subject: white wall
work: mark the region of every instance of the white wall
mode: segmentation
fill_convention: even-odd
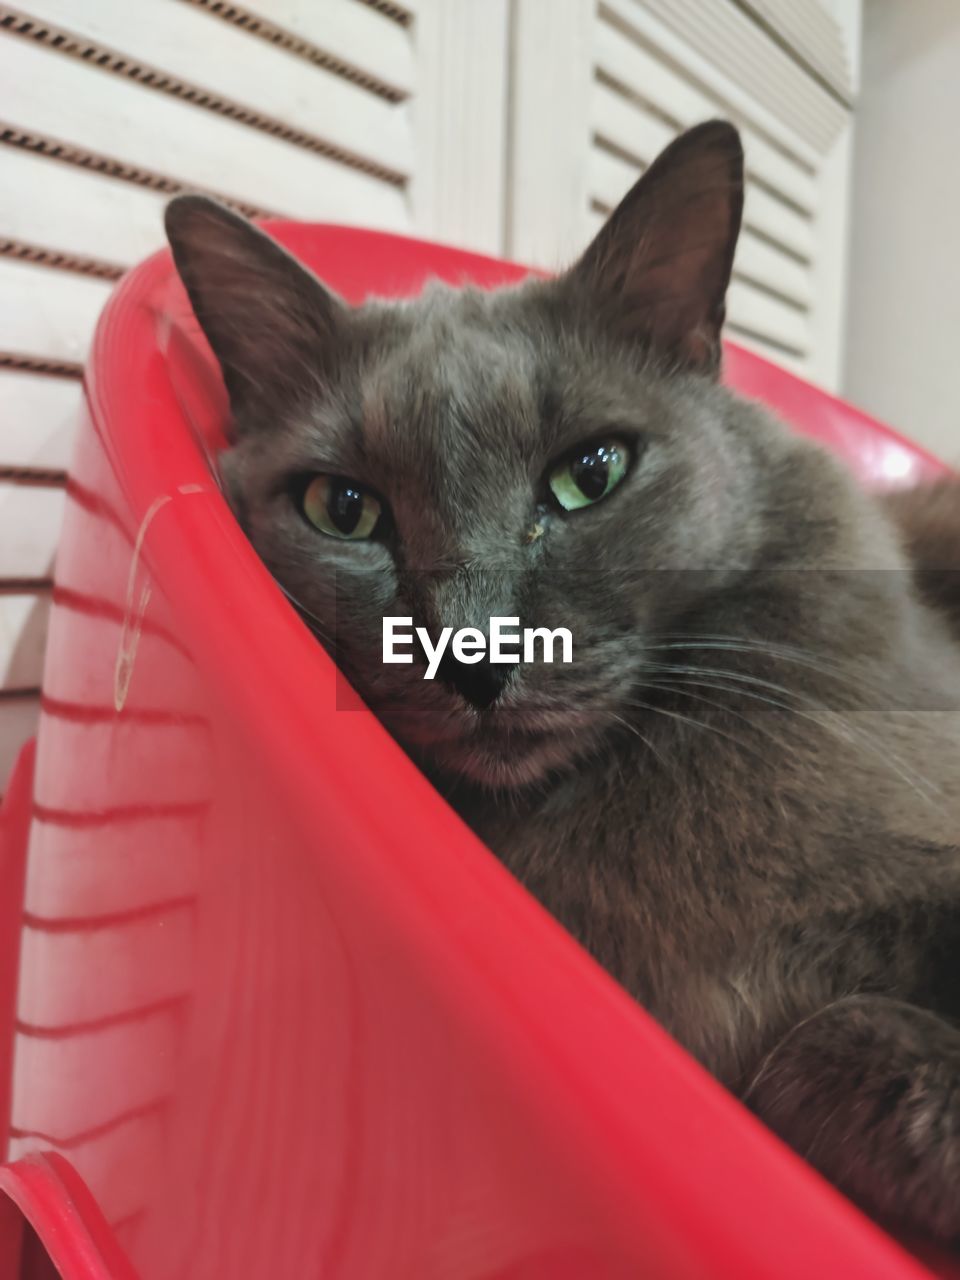
[[[863,13],[861,94],[858,104],[854,169],[846,366],[843,387],[846,396],[954,463],[960,463],[960,167],[955,132],[960,119],[960,4],[953,0],[866,0]]]

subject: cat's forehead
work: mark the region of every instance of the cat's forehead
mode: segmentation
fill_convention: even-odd
[[[523,332],[508,298],[500,294],[485,294],[473,289],[455,289],[433,281],[418,298],[393,306],[379,353],[371,368],[371,381],[385,394],[428,395],[443,398],[494,396],[533,383],[536,377],[536,354],[529,335]]]
[[[374,451],[396,445],[398,429],[404,431],[406,444],[416,443],[423,450],[488,444],[495,436],[500,452],[525,445],[540,420],[538,409],[544,383],[544,354],[512,318],[499,297],[434,285],[415,301],[385,310],[377,317],[379,332],[367,348],[368,358],[362,381],[362,416],[366,445]]]
[[[490,292],[433,285],[411,303],[366,309],[369,329],[364,346],[368,358],[360,384],[364,441],[374,456],[399,447],[400,454],[436,452],[458,462],[465,456],[486,471],[515,466],[518,461],[536,462],[595,434],[641,424],[641,420],[664,421],[666,382],[625,346],[607,341],[595,326],[579,323],[576,313],[558,306],[549,286],[535,280]]]

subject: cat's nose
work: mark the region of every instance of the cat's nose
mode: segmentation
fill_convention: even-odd
[[[464,699],[478,710],[485,710],[495,702],[511,678],[514,663],[491,663],[485,655],[480,662],[471,664],[460,662],[449,649],[441,658],[437,671],[437,677],[458,691]]]

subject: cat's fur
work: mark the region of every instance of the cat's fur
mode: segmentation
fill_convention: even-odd
[[[893,520],[825,453],[718,385],[719,334],[742,200],[742,155],[735,130],[715,121],[680,138],[635,186],[580,261],[566,275],[488,294],[433,287],[417,302],[347,308],[250,224],[201,198],[175,200],[166,220],[176,262],[226,378],[234,415],[232,446],[222,460],[228,493],[254,545],[366,700],[512,871],[676,1037],[802,1153],[869,1210],[946,1239],[960,1238],[960,647],[927,597],[944,583],[915,583]],[[485,625],[489,616],[520,616],[522,625],[571,628],[576,661],[481,674],[492,683],[482,709],[454,664],[443,681],[424,682],[421,667],[381,664],[382,615],[409,615],[427,627]],[[379,539],[353,543],[323,537],[297,511],[294,479],[317,471],[349,476],[378,492],[391,515]],[[599,504],[569,514],[550,506],[542,481],[549,464],[579,442],[607,436],[632,443],[634,464],[622,485]],[[943,522],[942,559],[958,560],[960,519]],[[916,498],[898,514],[917,530]],[[937,501],[956,511],[955,489]]]

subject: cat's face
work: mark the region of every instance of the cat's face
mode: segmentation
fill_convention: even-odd
[[[228,491],[254,544],[272,572],[335,645],[336,659],[366,701],[402,742],[425,750],[433,762],[486,782],[526,782],[567,761],[615,723],[641,671],[644,635],[666,631],[703,577],[686,571],[731,564],[732,546],[742,540],[743,502],[737,502],[747,463],[722,422],[726,400],[701,378],[660,377],[551,315],[541,286],[488,296],[434,290],[408,309],[372,309],[343,324],[338,375],[281,412],[269,431],[246,431],[222,461]],[[385,665],[382,660],[382,617],[400,615],[436,634],[443,626],[488,629],[490,617],[519,617],[521,627],[569,628],[575,660],[500,668],[507,681],[497,692],[495,668],[442,669],[434,680],[424,680],[424,663]],[[343,537],[321,509],[319,529],[304,512],[310,483],[331,501],[330,486],[315,475],[348,478],[361,510],[352,533],[363,535],[377,503],[380,515],[367,536]],[[605,497],[567,510],[562,504],[587,499],[575,476],[596,493],[614,481]],[[585,459],[606,476],[584,477],[575,467]]]
[[[171,209],[170,237],[197,313],[222,363],[235,412],[234,444],[222,460],[228,495],[257,550],[365,700],[400,741],[437,768],[491,786],[521,786],[570,763],[626,719],[652,643],[750,555],[749,448],[730,421],[729,401],[713,382],[722,300],[739,213],[739,149],[731,129],[713,126],[659,177],[653,168],[578,266],[564,277],[489,294],[432,287],[415,303],[346,308],[248,225],[205,201],[178,202]],[[416,643],[412,665],[383,663],[383,619],[387,616],[408,617],[435,639],[443,627],[488,629],[491,617],[517,617],[521,628],[567,628],[573,637],[573,662],[468,665],[446,658],[431,681]],[[641,253],[633,223],[639,215],[647,237]]]

